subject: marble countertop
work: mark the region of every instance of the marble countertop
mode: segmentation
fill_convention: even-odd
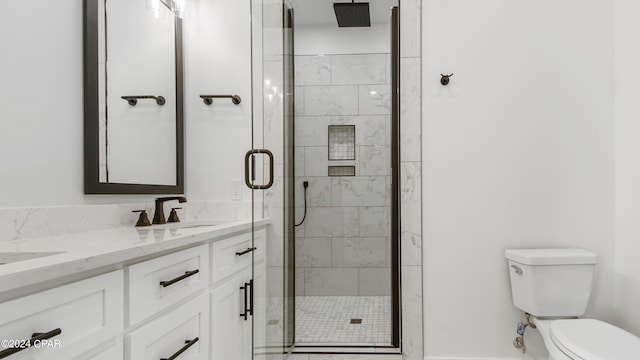
[[[146,227],[130,227],[46,237],[30,238],[0,242],[0,263],[5,263],[0,265],[0,293],[26,286],[116,264],[121,264],[134,259],[211,240],[222,239],[236,233],[248,231],[252,228],[251,220],[213,220],[186,222]],[[254,224],[258,227],[267,225],[269,220],[257,220]],[[42,253],[53,253],[41,257]],[[32,253],[36,257],[30,258]]]

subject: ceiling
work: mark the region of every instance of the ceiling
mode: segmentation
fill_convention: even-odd
[[[322,25],[337,25],[336,19],[333,7],[333,2],[352,2],[347,0],[291,0],[294,8],[295,20],[295,26]],[[390,7],[398,5],[398,0],[368,0],[370,6],[371,24],[388,24],[390,21]],[[367,0],[361,0],[355,2],[367,2]]]

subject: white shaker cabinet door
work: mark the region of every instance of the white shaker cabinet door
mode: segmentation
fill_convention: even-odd
[[[252,316],[247,313],[246,320],[244,315],[250,308],[250,291],[247,286],[251,278],[251,267],[236,274],[215,288],[211,292],[211,325],[212,333],[211,360],[250,360],[252,356]]]
[[[0,357],[14,360],[69,360],[80,356],[108,340],[120,335],[123,328],[124,312],[123,307],[124,279],[123,272],[120,270],[69,284],[0,304],[0,339],[12,341],[16,340],[43,339],[33,342],[33,346],[12,354],[5,344],[0,349]]]

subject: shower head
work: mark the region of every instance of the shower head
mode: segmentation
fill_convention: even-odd
[[[337,22],[339,27],[370,27],[370,20],[369,3],[357,3],[353,2],[351,3],[335,3],[333,4]]]

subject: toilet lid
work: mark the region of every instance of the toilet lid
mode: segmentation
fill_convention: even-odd
[[[640,339],[632,334],[614,326],[604,322],[592,319],[572,319],[570,320],[557,320],[552,322],[550,326],[550,335],[554,343],[560,350],[573,359],[580,360],[627,360],[636,358],[640,352]]]

